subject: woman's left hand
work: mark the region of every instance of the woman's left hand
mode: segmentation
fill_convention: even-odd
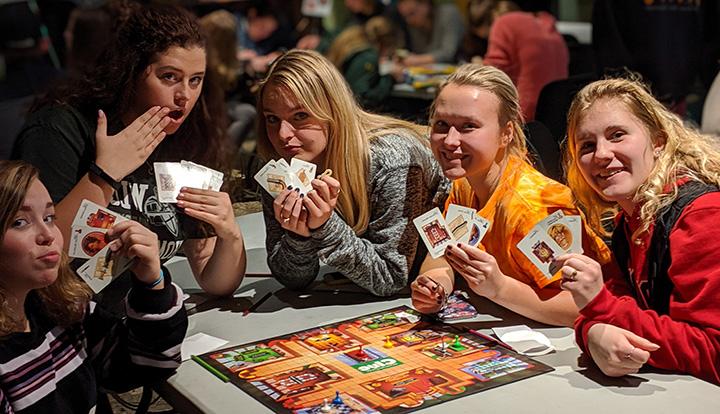
[[[183,208],[185,213],[189,216],[207,223],[212,226],[217,236],[222,239],[230,239],[239,237],[240,231],[235,221],[234,213],[230,199],[228,194],[224,192],[183,187],[179,193],[177,203],[178,207]]]
[[[490,254],[476,247],[461,243],[455,245],[451,245],[446,248],[445,255],[446,259],[453,269],[461,275],[467,282],[470,288],[477,294],[490,299],[497,297],[506,277],[500,270],[494,257]]]
[[[332,214],[336,206],[338,197],[341,191],[339,181],[329,176],[325,176],[311,181],[313,188],[303,199],[303,204],[308,213],[307,221],[307,225],[310,230],[314,230],[325,224]]]
[[[571,293],[575,302],[579,309],[584,308],[601,291],[604,284],[601,265],[596,261],[584,255],[572,253],[560,256],[556,259],[561,265],[562,278],[561,287]]]

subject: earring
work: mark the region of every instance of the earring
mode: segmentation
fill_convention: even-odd
[[[654,157],[657,158],[660,156],[661,152],[662,151],[658,148],[656,148],[653,153]]]

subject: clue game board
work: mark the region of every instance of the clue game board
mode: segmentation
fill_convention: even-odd
[[[362,317],[244,345],[231,347],[198,356],[201,360],[227,377],[230,381],[275,412],[285,413],[406,413],[479,392],[487,389],[551,371],[552,368],[455,327],[424,319],[417,311],[404,306]]]

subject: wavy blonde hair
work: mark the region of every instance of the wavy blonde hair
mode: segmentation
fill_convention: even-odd
[[[490,92],[499,99],[499,124],[502,129],[510,121],[512,128],[512,137],[506,149],[505,156],[512,155],[527,161],[527,152],[526,137],[522,127],[523,119],[517,89],[511,80],[503,71],[491,66],[469,63],[461,66],[438,87],[437,97],[447,85],[472,86]],[[431,125],[435,114],[436,99],[431,106],[430,113]]]
[[[410,134],[427,146],[426,128],[409,122],[367,112],[361,109],[341,74],[325,57],[314,51],[293,49],[277,59],[270,68],[266,77],[260,84],[257,101],[258,123],[258,153],[266,160],[278,158],[279,154],[274,149],[267,134],[263,104],[263,95],[268,84],[273,84],[286,90],[297,100],[299,105],[327,126],[327,144],[322,157],[322,167],[332,169],[334,177],[339,181],[343,190],[339,195],[336,210],[358,235],[366,230],[370,216],[370,208],[367,185],[369,170],[369,145],[371,141],[385,135],[396,134],[403,136]]]
[[[327,57],[338,69],[342,69],[342,66],[349,57],[360,51],[373,47],[380,53],[384,49],[396,49],[398,45],[399,34],[393,24],[388,18],[381,16],[375,16],[367,21],[364,25],[353,25],[342,31],[335,39],[332,43],[327,53]]]
[[[67,326],[82,320],[86,306],[91,297],[91,292],[85,283],[79,280],[69,266],[67,257],[63,254],[56,281],[49,286],[36,290],[47,316],[60,326]],[[0,161],[0,230],[0,246],[4,238],[5,233],[12,224],[26,197],[28,190],[34,181],[38,179],[38,171],[30,165],[21,161]],[[17,315],[11,314],[9,300],[5,290],[2,285],[2,273],[0,273],[0,337],[16,332],[23,323]]]
[[[676,199],[678,190],[677,182],[680,177],[720,186],[720,153],[713,137],[702,134],[694,129],[684,126],[682,120],[654,98],[647,87],[635,75],[629,79],[609,79],[593,82],[582,89],[575,97],[568,112],[567,145],[565,153],[565,163],[568,185],[572,190],[580,207],[586,212],[589,224],[599,233],[609,235],[602,225],[602,220],[618,211],[618,206],[601,198],[584,179],[577,165],[577,151],[576,146],[578,129],[586,114],[596,102],[605,99],[618,101],[640,121],[649,132],[652,144],[664,145],[648,177],[637,190],[633,201],[641,205],[640,214],[642,225],[632,237],[636,237],[647,230],[656,217],[658,211],[672,203]]]

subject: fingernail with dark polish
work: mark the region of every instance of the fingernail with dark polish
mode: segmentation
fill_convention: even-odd
[[[287,188],[288,190],[292,190],[293,186],[292,185],[288,185]]]
[[[301,190],[299,188],[295,188],[295,191],[298,192]]]
[[[306,194],[300,194],[300,198],[303,198],[305,195]]]

